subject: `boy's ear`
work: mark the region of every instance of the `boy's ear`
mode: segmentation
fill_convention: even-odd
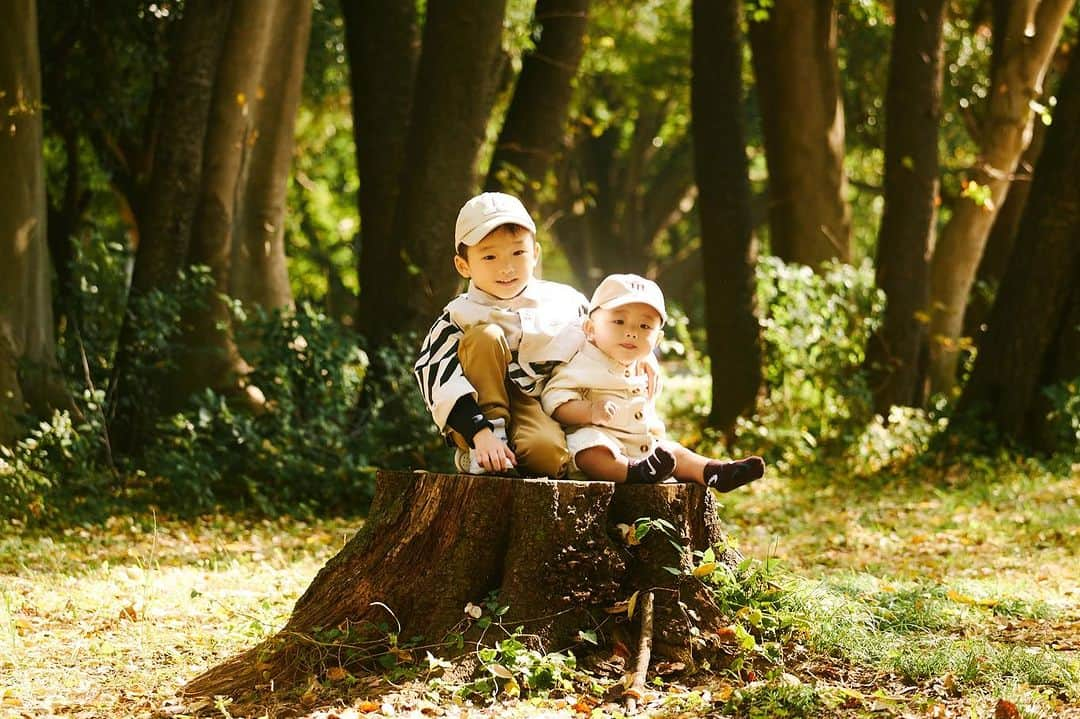
[[[585,318],[582,328],[587,339],[592,340],[594,331],[594,326],[590,316]]]
[[[469,279],[471,276],[467,260],[459,255],[455,255],[453,259],[456,271],[464,278]]]

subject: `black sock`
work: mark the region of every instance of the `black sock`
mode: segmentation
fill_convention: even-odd
[[[753,481],[763,476],[765,466],[761,457],[753,456],[742,460],[734,461],[712,461],[707,464],[704,471],[704,479],[707,486],[717,489],[722,492],[728,492]]]
[[[626,483],[657,483],[671,476],[676,466],[676,461],[674,455],[662,447],[658,446],[647,456],[639,460],[630,460],[628,465]]]

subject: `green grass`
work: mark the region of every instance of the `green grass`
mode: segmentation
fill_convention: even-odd
[[[999,699],[1013,703],[1024,718],[1080,716],[1080,506],[1080,467],[1003,457],[918,465],[862,478],[848,466],[781,477],[773,470],[759,483],[722,497],[722,520],[746,555],[781,563],[771,576],[785,588],[784,612],[795,619],[779,665],[758,664],[757,676],[731,671],[662,683],[652,707],[656,713],[745,717],[991,717]],[[152,716],[186,680],[281,627],[302,590],[359,525],[356,521],[247,520],[222,515],[182,522],[148,514],[48,532],[0,531],[0,716]],[[613,715],[613,709],[570,697],[473,709],[489,716],[557,710],[570,717],[575,706]],[[414,686],[377,700],[394,713],[424,701],[451,704],[450,693]],[[358,684],[344,702],[367,698]],[[316,713],[321,703],[302,708]]]

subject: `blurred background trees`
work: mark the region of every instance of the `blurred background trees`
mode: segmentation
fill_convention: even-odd
[[[409,376],[414,339],[460,286],[450,264],[452,225],[461,202],[481,188],[497,188],[523,196],[540,226],[545,275],[590,291],[609,272],[641,272],[659,280],[676,312],[665,342],[672,426],[685,441],[761,453],[788,467],[879,452],[930,456],[936,439],[985,441],[1069,453],[1080,443],[1078,265],[1071,71],[1078,12],[1072,0],[851,0],[634,0],[433,0],[385,5],[363,0],[76,0],[62,4],[15,0],[0,8],[0,490],[15,515],[48,514],[60,498],[88,503],[137,496],[192,509],[234,500],[266,509],[302,502],[332,506],[365,501],[373,466],[439,466],[446,461]]]

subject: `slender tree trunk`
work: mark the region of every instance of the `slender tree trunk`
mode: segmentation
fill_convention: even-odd
[[[400,190],[399,179],[408,135],[419,43],[416,4],[412,2],[386,3],[376,0],[342,0],[347,51],[349,60],[353,124],[357,168],[360,178],[358,204],[361,221],[358,272],[360,291],[357,327],[360,333],[377,345],[396,329],[386,322],[387,313],[397,310],[389,304],[396,299],[386,290],[387,269],[399,264],[403,241],[393,231],[394,214]]]
[[[527,207],[532,207],[562,139],[573,90],[574,80],[583,54],[590,0],[537,0],[534,17],[540,28],[540,38],[533,52],[525,56],[514,94],[498,139],[486,182],[487,189],[517,193]]]
[[[132,278],[131,298],[140,297],[155,289],[168,290],[174,287],[179,271],[185,267],[202,176],[204,145],[215,78],[233,3],[213,0],[187,0],[178,30],[168,92],[164,101],[160,134],[148,187],[146,208],[140,219],[140,239]],[[140,444],[159,408],[162,387],[150,388],[133,376],[138,350],[134,347],[136,318],[129,298],[129,308],[121,331],[110,390],[110,430],[113,446],[123,451],[131,451]]]
[[[709,422],[730,436],[738,417],[753,411],[762,379],[760,332],[755,310],[754,271],[756,248],[752,228],[746,147],[741,119],[743,92],[741,79],[742,47],[739,26],[742,3],[738,0],[693,0],[693,17],[691,111],[699,215],[701,222],[708,342],[712,379],[712,408]]]
[[[770,215],[770,242],[772,253],[789,262],[798,262],[815,267],[832,258],[850,260],[850,213],[843,196],[846,182],[843,169],[844,147],[844,116],[837,67],[837,18],[833,0],[777,0],[765,22],[750,22],[749,34],[763,126],[769,179]]]
[[[55,406],[62,406],[59,380],[56,369],[50,271],[46,226],[47,218],[44,171],[41,84],[36,8],[34,0],[13,0],[0,5],[0,117],[4,126],[0,134],[0,230],[0,338],[0,444],[9,443],[17,434],[16,415],[28,409],[41,414]]]
[[[929,257],[934,239],[939,170],[938,159],[938,130],[941,112],[944,0],[915,0],[897,4],[886,98],[885,177],[885,205],[878,242],[876,266],[876,285],[885,292],[888,301],[883,325],[872,338],[868,348],[867,365],[872,372],[875,410],[886,417],[892,405],[920,406],[918,358],[925,333],[929,294]]]
[[[273,8],[274,22],[270,60],[265,65],[260,87],[265,95],[255,105],[255,134],[250,146],[250,163],[243,186],[236,219],[229,287],[231,297],[268,310],[287,307],[293,303],[287,270],[284,235],[285,201],[295,143],[294,138],[295,123],[301,95],[304,64],[309,43],[312,18],[312,0],[280,0]]]
[[[190,328],[185,337],[186,350],[182,365],[185,369],[173,390],[176,401],[185,398],[196,390],[208,387],[220,391],[234,389],[238,378],[250,370],[240,355],[233,337],[231,315],[222,295],[228,293],[236,205],[244,161],[256,132],[253,109],[264,89],[261,84],[271,48],[276,13],[269,11],[265,0],[234,0],[234,7],[216,80],[205,147],[205,160],[199,202],[194,223],[189,256],[190,265],[208,265],[216,287],[208,309],[188,313]]]
[[[475,185],[476,156],[485,134],[492,96],[493,71],[500,48],[506,0],[428,0],[421,59],[418,67],[411,126],[400,183],[401,190],[395,210],[394,233],[403,240],[404,256],[382,269],[386,271],[387,313],[381,319],[390,328],[423,328],[436,316],[458,285],[458,278],[452,267],[454,225],[457,213]]]
[[[1080,186],[1074,181],[1080,171],[1080,59],[1073,57],[1060,91],[1060,100],[1047,138],[1045,150],[1037,166],[1029,199],[1019,230],[1016,250],[1003,279],[991,316],[989,331],[976,359],[972,375],[957,409],[959,415],[974,414],[992,422],[1005,436],[1028,442],[1037,440],[1045,417],[1042,391],[1046,386],[1080,375],[1080,328],[1076,322],[1080,273]]]
[[[1063,22],[1074,0],[1024,0],[1012,3],[998,67],[999,75],[993,78],[987,117],[980,130],[980,157],[969,175],[966,194],[959,199],[935,249],[931,267],[930,379],[932,391],[952,393],[956,384],[956,372],[964,313],[980,259],[994,219],[1006,196],[1019,159],[1030,139],[1033,114],[1029,102],[1041,95],[1043,78],[1057,44]]]
[[[1033,123],[1032,139],[1023,154],[1005,200],[994,221],[982,255],[965,312],[962,336],[973,338],[975,346],[979,345],[992,308],[992,299],[979,288],[993,289],[997,287],[1007,268],[1015,243],[1016,237],[1030,191],[1033,169],[1041,154],[1048,128],[1040,119]]]

